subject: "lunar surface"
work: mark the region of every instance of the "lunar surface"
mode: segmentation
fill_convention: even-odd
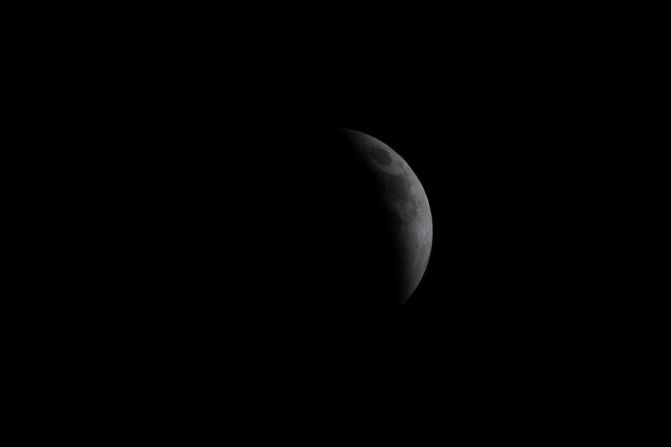
[[[355,130],[344,129],[347,138],[363,158],[374,175],[379,186],[384,204],[387,209],[393,237],[397,246],[399,266],[402,288],[399,305],[405,303],[417,287],[426,269],[431,252],[433,232],[431,211],[425,191],[416,175],[402,157],[384,143],[369,135]]]

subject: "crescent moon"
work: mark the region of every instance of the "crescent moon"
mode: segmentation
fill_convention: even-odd
[[[432,215],[427,195],[417,176],[405,160],[385,143],[365,133],[349,129],[343,129],[348,139],[355,146],[375,175],[382,190],[385,204],[391,218],[394,231],[400,254],[403,287],[400,304],[404,304],[417,288],[427,268],[432,248],[433,230]]]

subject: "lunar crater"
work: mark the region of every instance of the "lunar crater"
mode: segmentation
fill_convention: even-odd
[[[371,156],[376,163],[382,165],[388,165],[392,163],[392,157],[390,153],[386,149],[379,147],[373,147],[370,151]]]

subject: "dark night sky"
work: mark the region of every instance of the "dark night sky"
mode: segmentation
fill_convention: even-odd
[[[10,333],[10,343],[34,336],[36,349],[22,349],[22,357],[40,361],[35,368],[16,361],[17,371],[32,370],[27,389],[57,388],[64,397],[38,396],[59,406],[71,405],[113,425],[147,426],[154,434],[171,432],[189,416],[197,421],[195,434],[210,423],[222,437],[243,426],[244,436],[318,433],[330,439],[352,424],[375,430],[374,438],[411,429],[413,443],[432,426],[441,440],[532,437],[535,429],[554,438],[570,425],[597,427],[597,434],[618,433],[608,411],[652,409],[655,405],[625,405],[623,385],[634,384],[632,395],[660,396],[637,387],[649,379],[644,360],[664,358],[652,343],[669,324],[648,324],[659,294],[631,265],[664,274],[662,263],[629,254],[635,246],[652,247],[664,256],[660,242],[648,239],[643,199],[661,186],[638,181],[653,158],[635,166],[633,153],[658,145],[644,141],[643,108],[630,99],[646,95],[661,103],[659,92],[640,91],[649,80],[629,76],[643,64],[624,59],[627,51],[640,58],[648,44],[630,45],[634,31],[621,19],[608,17],[617,7],[580,8],[473,4],[432,8],[387,4],[367,12],[362,4],[315,7],[250,3],[189,11],[184,4],[100,11],[64,11],[77,26],[46,16],[45,36],[27,28],[12,34],[12,44],[35,38],[35,51],[18,49],[35,67],[18,63],[10,69],[25,72],[28,86],[8,85],[45,124],[31,120],[24,135],[47,141],[22,140],[20,150],[47,175],[25,207],[39,210],[26,237],[7,234],[21,245],[34,238],[41,247],[24,249],[47,273],[29,271],[25,285],[45,285],[45,294],[22,288],[29,323]],[[358,275],[369,259],[347,245],[364,205],[352,212],[340,193],[355,194],[354,174],[333,150],[332,128],[357,129],[386,143],[407,161],[425,188],[433,216],[433,245],[429,265],[414,295],[401,308],[372,312],[379,297],[361,275],[352,280],[346,267],[355,259]],[[10,187],[10,196],[33,180],[28,176]],[[641,369],[644,380],[632,380],[629,371]],[[649,207],[663,212],[666,197]]]
[[[313,156],[321,145],[319,130],[343,126],[367,132],[391,146],[411,165],[427,192],[434,220],[434,242],[429,267],[414,297],[391,319],[392,337],[436,348],[446,343],[458,350],[474,347],[497,350],[508,343],[526,353],[571,338],[585,327],[600,303],[582,299],[589,291],[578,286],[586,266],[571,260],[576,242],[592,229],[579,228],[591,197],[580,192],[600,151],[593,146],[593,134],[585,132],[605,125],[589,114],[598,91],[577,110],[575,103],[585,89],[556,72],[543,72],[544,59],[521,54],[504,56],[488,46],[493,55],[483,61],[474,61],[468,51],[453,53],[450,60],[431,58],[408,65],[397,55],[386,62],[401,68],[382,70],[385,58],[376,64],[360,59],[322,61],[311,66],[310,76],[300,76],[305,64],[269,77],[262,63],[228,74],[225,83],[218,82],[216,72],[203,70],[197,82],[183,82],[166,97],[165,93],[174,84],[146,75],[147,88],[135,90],[133,113],[119,116],[121,126],[140,138],[133,143],[143,150],[127,149],[135,161],[131,166],[148,197],[163,197],[154,210],[140,206],[152,222],[163,219],[165,209],[171,209],[170,231],[162,229],[152,235],[159,242],[161,230],[179,235],[176,252],[194,253],[192,245],[199,247],[192,267],[204,293],[215,292],[234,296],[232,302],[258,303],[258,310],[281,311],[275,296],[291,296],[292,281],[302,281],[300,251],[291,247],[291,237],[308,246],[307,237],[324,238],[310,221],[310,207],[324,201],[312,183],[329,164],[328,155]],[[223,303],[221,311],[234,323],[236,313]],[[420,56],[436,55],[434,46]],[[217,271],[226,272],[218,284]]]
[[[621,282],[599,259],[616,253],[610,227],[599,217],[619,192],[603,178],[614,175],[608,164],[618,159],[620,146],[602,144],[603,135],[626,135],[613,119],[617,98],[589,48],[567,52],[566,40],[530,38],[536,31],[500,39],[502,26],[485,33],[466,27],[424,27],[417,40],[390,40],[376,27],[379,43],[336,42],[305,49],[271,40],[235,45],[233,40],[210,40],[217,45],[171,45],[148,50],[133,43],[123,65],[100,61],[101,79],[87,78],[96,94],[81,101],[91,141],[102,141],[101,149],[86,160],[91,183],[89,203],[100,209],[87,212],[93,253],[104,253],[106,268],[94,268],[86,278],[102,297],[86,310],[93,331],[101,331],[108,348],[154,367],[174,358],[198,371],[237,371],[239,381],[267,373],[291,382],[297,370],[324,368],[307,376],[339,381],[351,371],[365,371],[371,384],[395,400],[401,381],[409,392],[439,393],[440,386],[451,386],[446,393],[465,402],[494,392],[509,400],[514,386],[553,381],[556,394],[568,390],[575,365],[594,365],[614,351],[625,332],[612,330],[625,302],[603,292],[603,285]],[[320,231],[319,220],[329,210],[320,186],[335,198],[338,186],[323,179],[337,172],[319,136],[336,126],[360,130],[385,142],[409,163],[427,192],[434,220],[434,240],[429,266],[414,296],[400,310],[367,321],[326,315],[320,300],[351,297],[337,284],[320,281],[320,261],[335,273],[346,259],[328,259],[329,235]],[[105,104],[105,116],[89,113],[94,104]]]

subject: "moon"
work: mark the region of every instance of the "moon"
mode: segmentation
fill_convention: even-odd
[[[342,129],[349,142],[359,155],[374,177],[380,192],[380,196],[387,213],[392,238],[398,258],[398,270],[401,274],[400,289],[398,297],[398,305],[405,303],[417,288],[426,270],[431,253],[433,234],[432,216],[427,195],[418,178],[406,161],[385,143],[365,133],[350,129]]]

